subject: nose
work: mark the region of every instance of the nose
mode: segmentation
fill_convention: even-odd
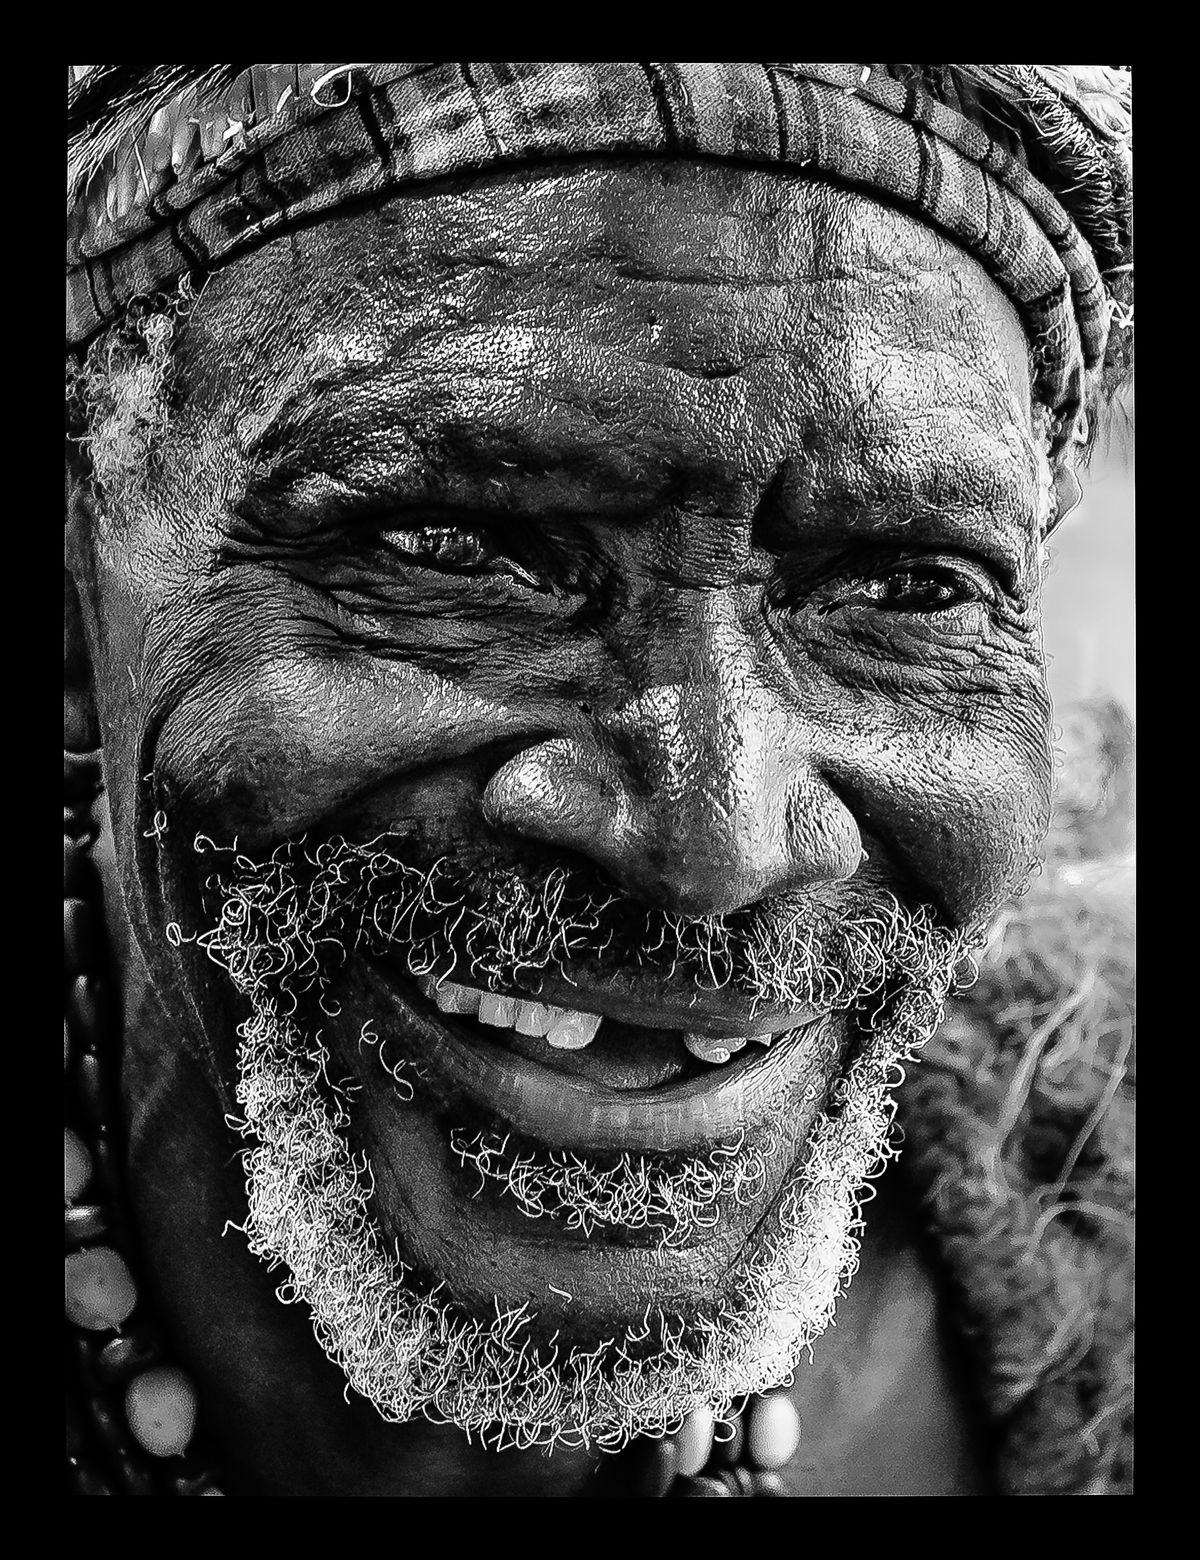
[[[545,739],[515,755],[494,774],[483,795],[484,815],[494,827],[572,852],[600,867],[629,893],[647,903],[692,916],[723,914],[787,892],[850,877],[864,856],[856,820],[820,771],[824,734],[811,717],[785,706],[755,666],[753,646],[721,632],[705,632],[686,657],[686,678],[645,688],[595,721],[589,732]]]

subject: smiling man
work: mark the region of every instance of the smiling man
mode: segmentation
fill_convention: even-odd
[[[81,1091],[67,1146],[105,1190],[77,1221],[67,1280],[85,1403],[71,1461],[80,1492],[289,1494],[660,1493],[881,1493],[901,1458],[911,1493],[991,1494],[996,1478],[909,1232],[914,1215],[886,1184],[863,1271],[818,1359],[856,1385],[838,1411],[805,1417],[805,1355],[856,1267],[862,1188],[894,1150],[891,1091],[928,1036],[991,915],[1025,880],[1050,816],[1050,715],[1037,614],[1043,554],[1094,404],[1113,373],[1112,298],[1129,260],[1121,82],[1111,73],[1021,67],[398,64],[92,68],[74,88],[68,288],[72,452],[68,530],[67,750],[102,753],[108,954],[86,938],[100,896],[86,859],[96,759],[68,761],[68,1068]],[[189,1439],[196,1398],[219,1475],[172,1461]],[[98,981],[108,962],[124,993],[123,1046],[103,1022]],[[729,1450],[710,1453],[711,1427],[755,1395]],[[871,1405],[870,1349],[887,1339],[889,1388]],[[812,1454],[796,1475],[794,1401]],[[104,1099],[120,1052],[121,1111]]]

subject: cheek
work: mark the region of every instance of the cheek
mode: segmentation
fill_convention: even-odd
[[[1042,686],[973,712],[969,721],[928,716],[921,724],[896,712],[877,721],[842,778],[857,792],[859,815],[872,834],[880,837],[955,925],[966,926],[990,916],[1025,879],[1049,821],[1051,772],[1049,700]]]
[[[277,655],[244,665],[206,694],[199,690],[181,701],[163,724],[155,749],[155,773],[170,810],[182,817],[188,830],[203,829],[219,840],[235,836],[248,852],[268,848],[335,815],[345,823],[349,812],[369,813],[363,798],[463,758],[513,733],[513,719],[504,709],[436,672],[396,662],[365,663],[353,656],[298,654]],[[380,806],[379,828],[390,820],[386,807]]]

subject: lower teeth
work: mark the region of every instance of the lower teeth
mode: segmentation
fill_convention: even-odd
[[[693,1056],[709,1064],[720,1065],[728,1062],[734,1053],[743,1049],[747,1042],[746,1037],[715,1038],[687,1032],[683,1037],[684,1046]]]

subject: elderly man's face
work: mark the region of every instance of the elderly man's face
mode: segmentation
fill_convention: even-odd
[[[586,1351],[621,1329],[631,1356],[659,1311],[682,1320],[738,1310],[830,1094],[863,1043],[858,999],[891,989],[857,968],[847,923],[867,942],[899,905],[883,957],[898,960],[917,924],[953,934],[991,911],[1026,871],[1047,816],[1048,712],[1036,616],[1040,458],[1031,433],[1026,342],[1013,309],[977,265],[923,226],[855,195],[759,171],[644,164],[475,181],[344,214],[266,246],[212,278],[180,336],[174,421],[147,488],[95,523],[97,675],[117,854],[138,943],[179,1032],[232,1102],[237,1024],[250,1006],[327,1056],[319,1092],[347,1078],[342,1138],[359,1155],[372,1241],[403,1256],[415,1293],[439,1282],[463,1318],[527,1306],[540,1332]],[[226,918],[217,951],[229,967],[229,911],[303,884],[307,939],[260,980],[243,961],[239,996],[195,947],[171,945]],[[240,854],[196,854],[197,834]],[[283,846],[288,877],[263,866]]]

